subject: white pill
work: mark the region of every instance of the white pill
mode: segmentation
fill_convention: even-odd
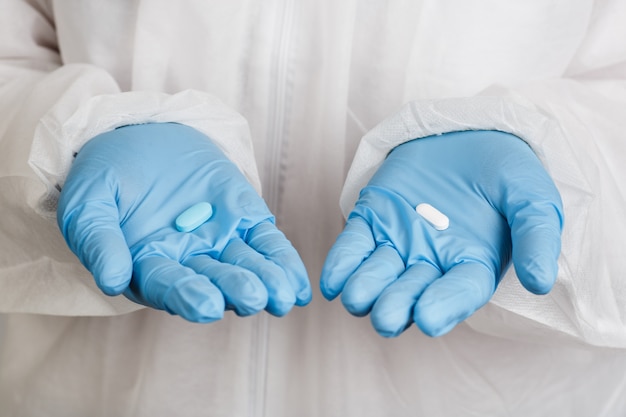
[[[204,223],[212,216],[213,212],[211,204],[207,202],[200,202],[190,207],[181,213],[175,220],[175,225],[178,230],[182,232],[189,232],[194,230]]]
[[[429,204],[425,203],[420,203],[416,208],[416,212],[430,224],[434,228],[441,231],[446,230],[449,226],[449,221],[448,217],[438,210]]]

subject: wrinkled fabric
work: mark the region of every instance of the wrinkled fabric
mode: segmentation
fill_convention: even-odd
[[[91,98],[67,119],[53,111],[48,113],[39,121],[34,137],[29,159],[29,163],[49,189],[50,194],[44,199],[53,201],[57,195],[54,191],[63,187],[64,180],[67,176],[74,156],[88,140],[102,133],[124,126],[145,123],[178,123],[193,127],[203,133],[219,146],[231,160],[236,162],[251,184],[260,193],[260,183],[253,154],[249,130],[246,120],[239,114],[222,104],[216,97],[193,90],[186,90],[172,96],[156,92],[128,92]]]
[[[526,415],[617,416],[626,414],[626,316],[623,245],[626,230],[623,122],[626,111],[626,43],[626,4],[620,1],[564,0],[515,2],[409,1],[380,2],[289,0],[215,2],[2,0],[0,18],[0,209],[0,309],[5,327],[0,346],[0,414],[12,416],[115,416],[204,415],[227,416],[371,416]],[[198,325],[103,294],[67,247],[49,215],[55,208],[54,188],[63,184],[64,167],[88,137],[114,127],[123,115],[131,124],[150,121],[205,122],[200,97],[212,97],[236,116],[233,128],[220,121],[212,126],[225,135],[223,147],[253,183],[257,166],[263,195],[278,224],[302,255],[316,289],[323,259],[343,224],[339,194],[354,196],[390,148],[423,132],[496,128],[518,134],[532,146],[562,194],[566,220],[557,282],[551,294],[539,297],[526,292],[512,275],[504,277],[492,301],[449,335],[431,340],[413,327],[396,340],[379,338],[367,320],[351,317],[338,302],[327,303],[316,290],[313,303],[280,319],[263,314],[245,319],[230,315],[211,325]],[[247,123],[252,144],[237,129]],[[343,209],[349,211],[353,198],[343,198]],[[140,106],[127,111],[127,96]]]

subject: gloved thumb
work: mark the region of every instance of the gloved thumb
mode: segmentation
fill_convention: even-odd
[[[60,204],[58,214],[58,224],[69,247],[77,256],[81,262],[92,274],[98,287],[107,295],[119,295],[129,286],[133,270],[132,258],[118,221],[117,208],[101,201],[79,205],[71,210],[63,210],[67,206]]]
[[[562,213],[558,204],[548,203],[541,204],[530,204],[517,212],[511,228],[513,248],[512,255],[514,266],[518,277],[523,286],[529,291],[536,294],[545,294],[550,291],[556,279],[558,267],[557,262],[560,253],[561,245]]]
[[[561,248],[561,235],[564,218],[561,198],[558,190],[549,175],[529,148],[525,148],[525,154],[518,154],[517,163],[509,165],[509,177],[503,201],[503,213],[507,219],[511,229],[512,251],[512,258],[516,273],[522,285],[529,291],[536,294],[544,294],[550,291],[556,279],[558,267],[557,262]]]

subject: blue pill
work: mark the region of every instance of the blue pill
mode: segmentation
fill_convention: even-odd
[[[175,223],[177,230],[184,232],[189,232],[194,230],[210,219],[213,213],[212,205],[207,202],[200,202],[190,207],[184,211],[176,218]]]

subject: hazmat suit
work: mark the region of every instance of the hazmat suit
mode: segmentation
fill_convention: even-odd
[[[562,0],[514,2],[420,1],[236,1],[224,2],[0,0],[0,234],[0,414],[10,416],[149,416],[172,415],[249,416],[370,416],[529,415],[618,416],[626,414],[626,316],[623,243],[626,232],[623,122],[626,111],[626,7],[621,1]],[[526,142],[557,187],[563,206],[563,230],[556,282],[548,295],[534,295],[521,285],[514,268],[505,269],[491,301],[442,337],[430,338],[413,324],[397,338],[383,338],[375,331],[386,325],[348,314],[339,300],[326,302],[318,290],[325,258],[366,186],[378,184],[380,168],[405,143],[465,131],[500,131]],[[300,254],[312,283],[312,302],[305,296],[282,318],[263,311],[242,318],[230,311],[211,324],[193,323],[161,310],[171,309],[136,296],[108,296],[67,245],[55,219],[65,181],[92,139],[137,125],[181,125],[209,138],[262,197],[276,224]],[[323,286],[324,295],[335,296],[335,291]],[[368,311],[348,310],[359,317]]]

